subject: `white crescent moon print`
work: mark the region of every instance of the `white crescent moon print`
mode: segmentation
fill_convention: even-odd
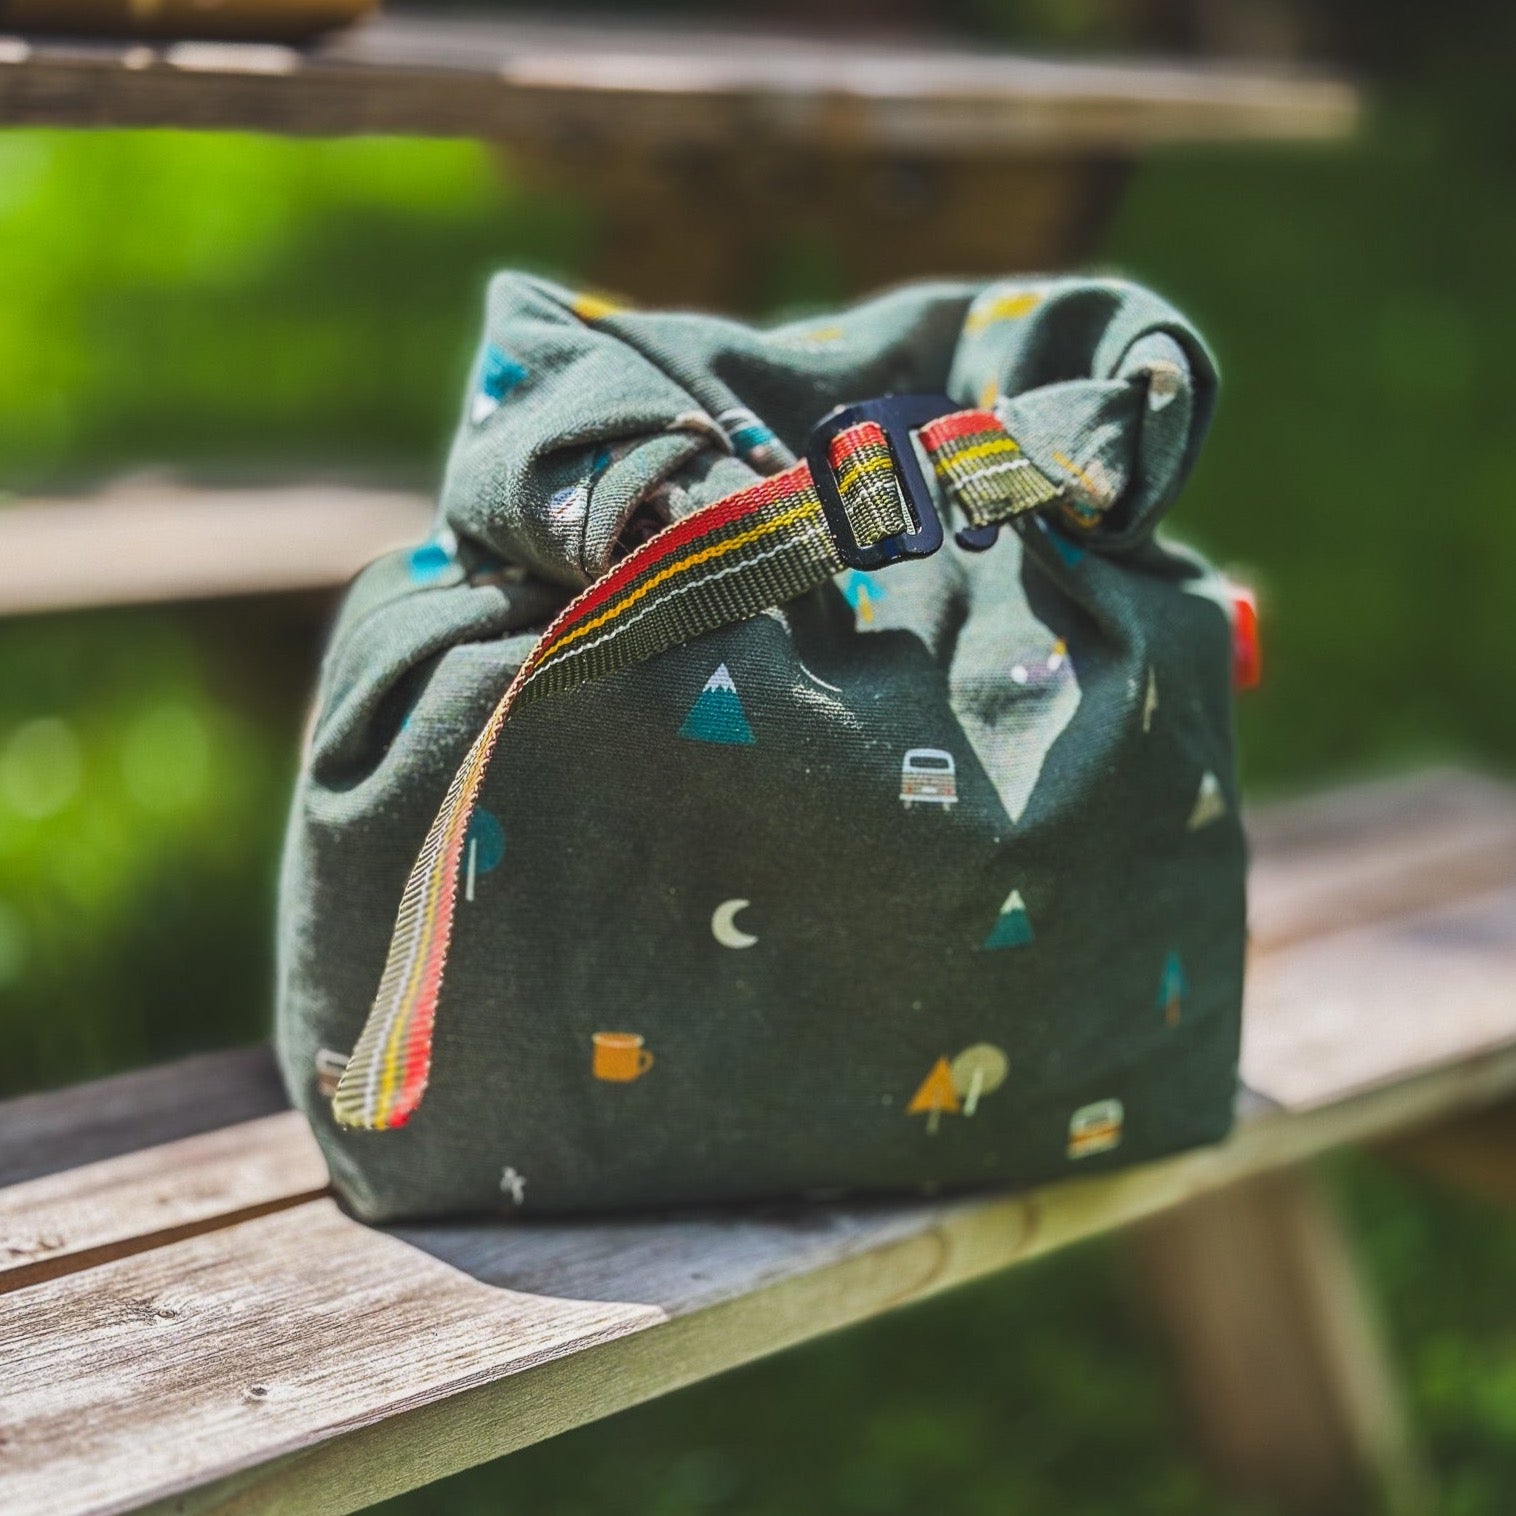
[[[748,948],[757,943],[757,937],[738,928],[735,923],[735,917],[751,903],[745,899],[731,899],[718,906],[711,917],[711,928],[713,936],[720,945],[734,949]]]

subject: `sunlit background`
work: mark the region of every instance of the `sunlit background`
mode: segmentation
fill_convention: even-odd
[[[1100,262],[1156,286],[1198,321],[1223,363],[1223,402],[1210,444],[1173,527],[1259,586],[1265,608],[1266,683],[1242,711],[1245,780],[1253,797],[1441,759],[1516,770],[1516,440],[1507,370],[1516,341],[1515,23],[1501,5],[1394,6],[1342,1],[1277,12],[1295,45],[1366,80],[1372,111],[1348,147],[1173,150],[1142,158]],[[245,135],[0,132],[0,490],[67,492],[145,470],[206,482],[334,477],[429,488],[442,462],[490,270],[514,264],[571,276],[605,263],[592,204],[523,188],[500,152],[474,143],[383,140],[292,142]],[[37,1089],[267,1032],[273,881],[313,643],[294,610],[258,619],[236,609],[103,612],[0,620],[0,1093]],[[1198,1473],[1124,1280],[1121,1247],[1100,1243],[569,1436],[395,1503],[406,1511],[576,1513],[962,1513],[1165,1516],[1233,1511]],[[1438,1466],[1445,1516],[1504,1516],[1516,1500],[1516,1225],[1355,1157],[1333,1171],[1381,1292],[1417,1417]],[[1163,9],[1071,0],[960,0],[941,19],[999,43],[1087,53],[1131,50],[1162,36]],[[757,315],[850,297],[824,247],[785,248],[750,298]]]

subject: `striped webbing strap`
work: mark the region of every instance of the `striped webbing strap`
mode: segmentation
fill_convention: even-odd
[[[334,1116],[341,1125],[378,1130],[404,1125],[418,1107],[428,1082],[436,1014],[452,931],[466,834],[496,744],[510,714],[534,701],[638,663],[700,635],[746,619],[807,592],[846,568],[827,524],[808,464],[802,462],[671,524],[635,550],[570,602],[539,638],[472,744],[446,793],[405,886],[374,1005],[333,1097]],[[1056,499],[1061,491],[1033,466],[993,414],[982,409],[942,415],[916,433],[943,489],[975,526],[1004,522]],[[866,421],[836,433],[828,449],[834,476],[856,539],[865,546],[909,527],[909,516],[894,479],[887,439],[878,424]]]

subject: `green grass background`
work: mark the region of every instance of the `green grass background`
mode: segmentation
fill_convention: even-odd
[[[1516,343],[1515,117],[1491,13],[1458,6],[1435,35],[1393,8],[1356,17],[1381,82],[1368,131],[1349,149],[1155,153],[1138,171],[1105,260],[1157,286],[1192,314],[1215,342],[1226,376],[1220,418],[1175,526],[1226,563],[1246,568],[1265,595],[1267,682],[1241,714],[1246,778],[1253,795],[1450,757],[1509,772],[1516,764],[1511,586],[1516,585],[1516,444],[1507,371]],[[286,143],[230,135],[0,133],[0,485],[19,493],[168,465],[203,478],[335,472],[426,485],[439,469],[490,269],[511,263],[573,273],[594,249],[596,222],[586,206],[527,194],[478,145],[387,141]],[[132,612],[0,623],[0,1092],[32,1089],[260,1034],[267,1022],[272,884],[295,732],[243,689],[186,616]],[[646,1513],[1153,1513],[1242,1512],[1212,1491],[1193,1462],[1116,1244],[1086,1247],[633,1412],[395,1503],[404,1512]],[[1516,1224],[1353,1158],[1332,1168],[1377,1285],[1450,1516],[1501,1516],[1516,1506]],[[834,294],[817,274],[796,293],[815,300]]]

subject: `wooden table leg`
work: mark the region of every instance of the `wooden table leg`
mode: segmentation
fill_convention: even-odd
[[[1340,1219],[1316,1179],[1304,1170],[1287,1170],[1261,1176],[1156,1217],[1130,1233],[1144,1301],[1173,1358],[1179,1385],[1204,1455],[1225,1487],[1291,1512],[1343,1516],[1370,1501],[1397,1516],[1412,1516],[1430,1505],[1430,1478],[1403,1410],[1391,1362]]]

